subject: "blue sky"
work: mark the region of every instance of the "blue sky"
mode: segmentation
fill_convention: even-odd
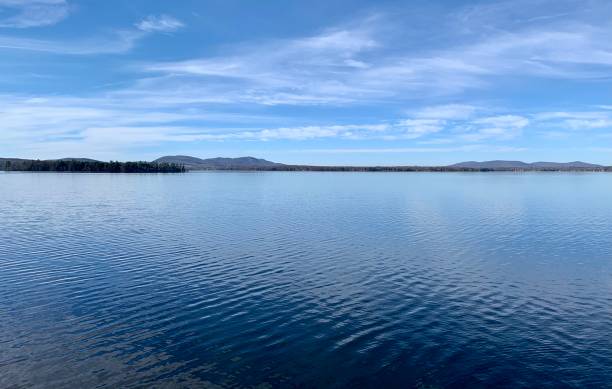
[[[460,161],[496,159],[578,161],[612,164],[612,4],[609,0],[416,1],[311,0],[307,1],[185,0],[170,1],[0,0],[0,156],[31,158],[90,157],[105,160],[153,159],[161,155],[184,154],[202,157],[251,155],[285,163],[337,164],[446,164]]]

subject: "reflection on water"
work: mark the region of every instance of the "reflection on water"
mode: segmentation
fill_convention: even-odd
[[[513,388],[610,387],[612,372],[612,176],[605,174],[278,173],[193,173],[178,175],[0,174],[0,387],[246,387],[292,387]]]

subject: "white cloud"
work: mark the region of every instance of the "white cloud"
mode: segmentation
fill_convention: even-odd
[[[71,55],[88,55],[103,54],[124,53],[130,51],[139,39],[143,37],[143,33],[134,31],[116,31],[106,36],[86,39],[80,39],[69,41],[59,41],[39,39],[34,39],[0,35],[0,49],[20,50],[42,52]]]
[[[474,123],[479,124],[489,125],[497,127],[516,128],[522,128],[526,127],[529,123],[529,119],[521,116],[513,115],[502,115],[500,116],[496,116],[483,118],[475,120]]]
[[[147,32],[173,32],[179,29],[184,27],[184,23],[177,19],[171,16],[167,15],[149,15],[144,19],[136,24],[136,27],[141,30]]]
[[[342,118],[340,122],[331,119],[317,122],[290,116],[299,110],[283,111],[249,105],[353,106],[355,110],[383,107],[379,112],[389,112],[424,101],[443,102],[469,100],[448,96],[462,93],[469,89],[497,87],[499,80],[524,82],[536,78],[564,80],[568,78],[609,77],[612,49],[609,38],[610,25],[573,20],[556,23],[538,14],[538,23],[522,19],[510,28],[492,28],[473,22],[472,31],[465,33],[460,28],[445,30],[445,36],[453,36],[453,41],[418,40],[432,31],[427,31],[410,42],[385,33],[389,20],[381,18],[340,26],[309,36],[290,39],[247,42],[228,48],[219,55],[182,61],[133,65],[130,70],[143,71],[142,77],[127,87],[87,98],[65,98],[27,99],[17,96],[0,96],[0,150],[48,145],[84,151],[136,147],[143,143],[215,141],[306,141],[323,139],[386,141],[390,144],[450,144],[467,148],[483,142],[500,143],[518,139],[525,133],[544,136],[571,137],[581,129],[586,136],[608,128],[612,122],[611,105],[599,106],[591,112],[553,112],[510,114],[484,104],[456,103],[415,107],[399,116],[391,114],[372,120]],[[89,39],[58,41],[0,35],[0,48],[82,55],[129,52],[140,39],[156,32],[171,32],[183,27],[183,22],[169,16],[148,16],[131,29]],[[0,0],[0,6],[18,8],[25,4],[41,4],[57,7],[67,4],[61,0],[20,1]],[[223,111],[225,124],[211,123],[211,110]],[[263,112],[263,118],[248,120],[237,112]],[[271,113],[284,112],[287,123]]]
[[[210,119],[206,113],[199,111],[192,111],[186,112],[176,111],[172,112],[136,107],[125,101],[116,101],[104,99],[81,99],[56,97],[42,98],[21,98],[13,96],[0,96],[0,120],[2,127],[0,134],[0,143],[20,142],[24,143],[49,140],[68,137],[80,137],[85,129],[95,127],[111,126],[115,127],[140,126],[144,128],[164,124],[172,124],[187,121]]]
[[[304,127],[290,128],[266,129],[256,133],[252,133],[253,137],[262,140],[286,139],[293,140],[300,140],[335,137],[339,135],[344,130],[339,126],[335,127],[308,126]]]
[[[398,127],[403,128],[404,132],[398,136],[399,135],[392,135],[386,139],[400,138],[407,139],[413,139],[441,131],[444,127],[446,123],[444,120],[434,119],[405,119],[398,122]]]
[[[358,24],[338,27],[310,37],[241,44],[218,56],[192,59],[184,61],[152,63],[144,66],[143,70],[159,75],[147,78],[147,83],[130,92],[148,97],[171,94],[179,88],[186,100],[214,99],[227,103],[249,103],[267,105],[341,105],[388,101],[409,100],[459,94],[471,89],[493,87],[500,77],[532,77],[553,79],[607,77],[612,60],[612,47],[609,43],[610,27],[606,25],[590,25],[579,20],[570,23],[556,24],[544,20],[538,24],[521,24],[511,32],[500,30],[479,34],[465,35],[451,30],[447,34],[463,37],[461,41],[452,45],[424,45],[417,50],[404,51],[393,36],[386,36],[384,32],[390,22],[381,17]],[[454,120],[468,118],[477,108],[459,104],[450,104],[422,112],[418,117]]]
[[[497,140],[509,140],[521,136],[523,130],[529,123],[529,119],[521,116],[513,115],[501,115],[476,119],[470,122],[467,127],[468,131],[459,137],[465,141],[475,142],[492,139]]]
[[[163,75],[159,77],[149,78],[147,84],[133,90],[134,94],[141,93],[150,97],[175,90],[177,85],[181,85],[181,90],[187,91],[184,95],[189,98],[201,99],[207,96],[212,96],[230,103],[252,103],[266,105],[286,105],[347,104],[365,96],[388,95],[385,91],[365,87],[346,79],[347,75],[365,70],[371,65],[360,55],[378,49],[379,44],[369,27],[360,26],[356,28],[337,29],[325,31],[318,35],[290,40],[264,42],[253,45],[246,44],[223,56],[177,62],[155,63],[146,66],[144,70]],[[172,82],[168,83],[168,76],[172,76]]]
[[[0,35],[0,49],[20,50],[42,52],[57,54],[74,55],[119,54],[128,52],[133,49],[137,42],[151,33],[160,32],[171,32],[183,26],[181,22],[171,17],[163,15],[159,17],[150,17],[138,23],[138,29],[120,30],[116,30],[108,32],[102,35],[88,38],[80,38],[69,40],[59,40],[41,39],[20,37],[9,35]],[[56,4],[55,0],[46,0],[51,4]],[[6,0],[0,0],[0,4]],[[62,3],[57,0],[57,4]]]
[[[474,132],[463,135],[461,138],[466,141],[473,142],[477,142],[489,139],[506,140],[512,139],[519,136],[520,132],[516,129],[510,128],[488,127],[490,128],[481,128]]]
[[[67,17],[69,13],[69,6],[65,0],[0,0],[0,14],[3,9],[13,11],[13,15],[6,17],[0,18],[0,27],[9,28],[23,28],[47,26],[55,24],[61,21]]]
[[[73,155],[98,156],[117,155],[144,147],[172,143],[213,142],[265,142],[284,141],[297,142],[332,139],[352,142],[357,146],[349,150],[365,150],[366,141],[388,142],[391,147],[381,147],[372,152],[399,150],[419,150],[435,152],[480,148],[484,151],[521,148],[509,142],[521,137],[523,130],[531,126],[532,134],[548,139],[566,138],[576,133],[564,122],[578,117],[601,118],[607,111],[574,113],[568,112],[535,113],[529,117],[514,115],[502,115],[479,117],[474,114],[466,119],[437,119],[414,116],[366,123],[299,125],[290,126],[272,125],[275,120],[280,124],[288,118],[245,116],[233,113],[208,112],[194,107],[181,109],[174,106],[151,106],[138,100],[110,94],[104,98],[32,97],[0,96],[0,121],[3,125],[0,134],[0,154],[13,153],[9,150],[19,150],[34,157]],[[426,107],[415,112],[430,112],[447,113],[453,110],[430,110]],[[602,126],[592,124],[587,130],[595,131]],[[556,124],[567,131],[554,130]],[[446,117],[458,117],[450,114]],[[294,117],[293,122],[300,123]]]
[[[370,30],[356,30],[334,30],[310,37],[281,41],[272,41],[261,43],[245,48],[241,47],[236,53],[225,56],[184,61],[152,64],[145,68],[149,71],[183,75],[225,77],[247,80],[259,85],[266,85],[278,87],[293,87],[299,81],[297,75],[301,73],[299,79],[303,81],[316,72],[342,73],[348,69],[357,69],[367,67],[365,63],[354,58],[357,54],[375,48],[378,44],[370,34]],[[284,71],[279,72],[279,67],[284,67]]]
[[[261,119],[231,114],[219,114],[204,112],[198,109],[172,110],[156,109],[129,99],[101,98],[83,99],[52,97],[21,98],[14,96],[0,96],[0,121],[3,125],[3,130],[0,134],[0,143],[18,148],[41,142],[45,144],[60,142],[64,145],[71,144],[83,144],[83,150],[91,149],[95,142],[97,148],[136,147],[143,144],[170,142],[248,140],[259,141],[290,140],[296,141],[328,138],[351,139],[383,139],[390,134],[403,132],[410,126],[427,126],[428,122],[400,123],[388,123],[298,126],[292,127],[244,128],[244,123],[252,124]],[[226,126],[232,122],[240,125],[234,128],[210,126],[216,121]],[[266,117],[268,123],[274,118]]]
[[[473,116],[478,108],[472,105],[462,104],[449,104],[445,105],[442,105],[426,107],[417,111],[414,115],[417,117],[450,120],[464,120]]]
[[[477,145],[468,145],[456,147],[410,147],[388,148],[339,148],[317,149],[307,149],[299,150],[300,152],[342,154],[346,153],[353,154],[370,154],[405,153],[441,153],[468,152],[481,151],[495,153],[500,153],[519,152],[527,150],[527,148],[495,146],[475,144]]]
[[[593,129],[612,128],[612,119],[593,119],[589,120],[583,119],[571,119],[564,122],[570,128],[578,130],[583,129]]]
[[[600,106],[604,111],[593,111],[571,112],[562,111],[552,112],[545,112],[534,115],[534,119],[545,124],[550,127],[551,126],[561,129],[579,130],[600,129],[608,129],[612,128],[612,112],[606,109],[606,106]]]

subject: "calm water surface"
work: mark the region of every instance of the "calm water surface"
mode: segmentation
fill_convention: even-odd
[[[0,173],[0,388],[189,387],[232,388],[466,388],[612,388],[612,174],[247,173],[192,173],[176,175],[120,175]]]

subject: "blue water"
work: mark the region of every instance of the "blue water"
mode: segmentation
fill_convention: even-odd
[[[146,175],[0,173],[0,388],[114,388],[121,387],[294,388],[612,388],[612,174],[413,173],[210,173]]]

